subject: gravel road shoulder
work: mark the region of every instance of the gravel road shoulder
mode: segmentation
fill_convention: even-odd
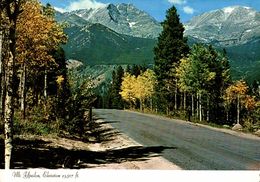
[[[191,122],[178,119],[173,119],[162,116],[151,114],[142,113],[134,111],[126,110],[124,111],[137,114],[151,117],[156,118],[157,118],[170,121],[171,123],[172,121],[177,122],[183,124],[188,124],[200,127],[207,128],[211,130],[213,130],[228,134],[236,136],[241,137],[248,139],[259,140],[260,142],[260,137],[256,135],[250,133],[246,133],[239,131],[234,131],[230,129],[222,128],[218,128],[202,124],[196,123]]]
[[[138,161],[140,160],[134,161],[127,161],[120,163],[116,163],[97,165],[96,165],[91,166],[97,169],[129,169],[160,170],[180,170],[182,169],[178,166],[173,164],[162,157],[158,156],[155,154],[150,156],[144,160]],[[114,136],[113,136],[112,140],[100,143],[101,144],[92,144],[88,146],[89,150],[94,151],[100,151],[115,150],[127,148],[130,147],[141,146],[143,146],[138,143],[125,135],[121,133]],[[116,130],[109,124],[102,124],[103,129],[111,129]],[[104,121],[102,120],[97,120],[96,123],[104,123]]]

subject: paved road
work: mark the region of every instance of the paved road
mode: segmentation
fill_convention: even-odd
[[[165,118],[156,116],[124,111],[112,110],[94,110],[94,113],[99,117],[110,123],[114,127],[127,135],[139,143],[145,146],[156,146],[173,147],[176,149],[167,149],[163,151],[162,155],[164,158],[186,170],[231,170],[260,169],[260,139],[254,138],[250,139],[236,136],[207,128],[176,120],[172,120]]]

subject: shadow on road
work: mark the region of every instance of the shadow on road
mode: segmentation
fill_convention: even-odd
[[[52,147],[47,144],[52,143],[41,140],[15,139],[14,141],[15,147],[13,153],[13,161],[15,169],[40,168],[46,168],[50,169],[65,168],[75,169],[84,168],[91,168],[91,164],[100,164],[121,163],[127,161],[142,161],[147,160],[152,157],[159,156],[166,149],[176,149],[172,147],[154,146],[156,147],[147,147],[137,146],[120,149],[112,150],[108,150],[103,152],[99,152],[84,150],[69,150],[65,148],[61,147]],[[2,170],[4,167],[4,142],[1,138],[0,143],[1,158],[0,156],[1,165]]]
[[[120,121],[103,121],[95,122],[99,119],[96,120],[91,122],[86,123],[84,130],[85,132],[82,137],[70,135],[71,134],[63,134],[65,133],[59,134],[59,137],[70,139],[78,141],[82,141],[88,143],[99,143],[112,141],[116,135],[117,137],[121,133],[117,131],[112,128],[107,128],[103,127],[104,124],[108,124],[118,122]]]
[[[104,125],[109,124],[115,122],[119,122],[117,121],[101,121],[97,122],[97,120],[90,122],[86,124],[85,131],[87,131],[85,134],[82,139],[84,142],[95,143],[99,143],[112,141],[116,136],[120,135],[120,132],[116,130],[113,128],[104,127]]]
[[[102,164],[121,163],[127,161],[143,161],[147,160],[152,157],[160,156],[164,150],[169,149],[176,149],[173,147],[155,146],[147,147],[139,146],[135,146],[119,149],[112,149],[104,151],[98,151],[80,150],[75,148],[71,149],[54,145],[52,140],[47,142],[36,137],[34,139],[16,138],[14,139],[13,162],[14,166],[12,167],[16,169],[39,168],[55,169],[62,168],[78,169],[81,168],[90,168],[96,165]],[[102,127],[106,124],[113,122],[119,122],[117,121],[100,121],[98,122],[94,121],[87,124],[85,129],[86,133],[82,138],[71,136],[61,136],[64,138],[69,138],[73,143],[78,141],[82,141],[85,143],[102,143],[111,141],[117,136],[122,134],[112,128]],[[3,169],[4,167],[4,142],[3,138],[0,138],[0,168]]]

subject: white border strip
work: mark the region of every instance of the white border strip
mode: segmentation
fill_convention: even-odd
[[[148,170],[83,170],[51,170],[38,169],[34,170],[11,170],[7,171],[3,170],[0,171],[0,182],[41,182],[45,181],[52,182],[68,182],[72,181],[83,182],[91,181],[98,182],[132,182],[136,181],[151,182],[193,182],[191,181],[205,182],[260,182],[260,171],[170,171]]]

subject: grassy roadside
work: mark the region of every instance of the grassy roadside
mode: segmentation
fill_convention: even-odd
[[[148,114],[156,116],[163,117],[169,119],[176,119],[183,122],[189,122],[196,125],[197,124],[203,127],[210,127],[214,129],[214,128],[219,129],[223,129],[235,132],[237,132],[245,134],[252,134],[252,135],[260,137],[260,133],[256,132],[252,132],[245,128],[241,129],[243,130],[236,131],[232,130],[232,127],[234,126],[225,125],[221,125],[211,122],[204,121],[200,121],[194,118],[191,118],[191,121],[188,121],[184,114],[174,115],[169,115],[161,113],[158,113],[154,111],[146,110],[142,112],[140,110],[136,109],[129,110],[129,109],[125,111],[135,112],[143,114]]]

